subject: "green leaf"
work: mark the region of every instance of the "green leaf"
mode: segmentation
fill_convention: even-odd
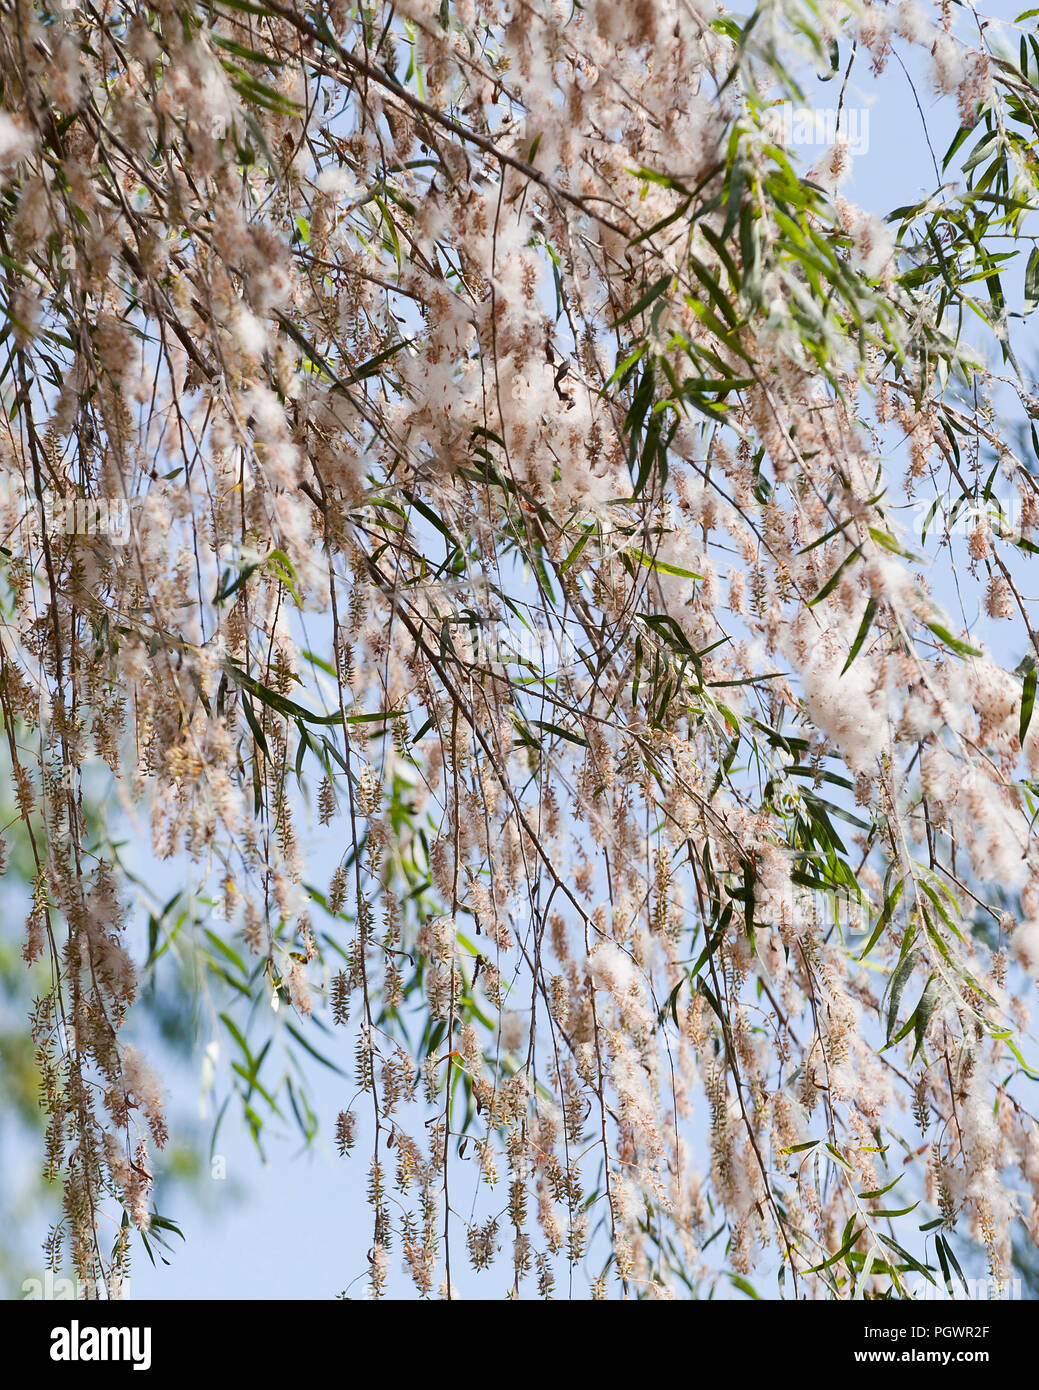
[[[587,747],[587,740],[582,736],[553,723],[532,718],[529,723],[545,732],[553,734],[579,746]]]
[[[886,532],[874,527],[869,527],[868,530],[871,537],[885,549],[915,563],[921,563],[920,557],[905,548],[896,540]]]
[[[871,597],[868,602],[858,631],[841,672],[842,677],[853,663],[871,627],[878,605],[876,599]]]
[[[733,1285],[750,1298],[756,1301],[760,1301],[760,1296],[749,1282],[743,1277],[728,1270],[728,1277]]]
[[[267,759],[271,758],[265,735],[253,709],[252,703],[247,694],[243,693],[242,700],[243,711],[257,746]]]
[[[1039,304],[1039,246],[1034,246],[1030,254],[1025,268],[1025,280],[1024,299],[1022,313],[1027,315],[1033,312]]]
[[[900,882],[886,901],[880,918],[866,945],[860,955],[859,959],[864,960],[880,938],[901,896],[904,884]]]
[[[340,1067],[326,1057],[305,1039],[302,1034],[292,1023],[286,1022],[286,1029],[296,1042],[310,1055],[325,1066],[340,1075],[347,1075]]]
[[[887,1020],[886,1037],[890,1039],[896,1025],[899,1005],[906,985],[919,959],[919,953],[909,949],[904,955],[900,961],[892,978]]]
[[[859,1200],[873,1200],[885,1194],[896,1186],[902,1179],[902,1175],[900,1174],[883,1188],[875,1189],[861,1192],[857,1194]]]
[[[830,1267],[849,1253],[866,1228],[859,1227],[851,1229],[851,1234],[846,1236],[840,1248],[823,1262],[805,1271],[808,1274],[819,1272]],[[845,1227],[846,1234],[849,1228]]]
[[[633,549],[628,552],[642,565],[654,571],[692,580],[699,580],[703,578],[701,574],[680,568],[648,555],[638,549]]]
[[[575,544],[560,566],[559,573],[565,573],[573,566],[593,533],[594,527],[589,523],[579,540]]]
[[[829,595],[838,584],[844,571],[848,568],[861,553],[861,545],[858,545],[848,554],[814,597],[809,602],[807,607],[813,607]]]
[[[897,1253],[904,1262],[907,1267],[924,1275],[932,1285],[936,1282],[930,1269],[922,1264],[893,1239],[878,1233],[879,1239],[883,1244]]]
[[[670,274],[660,279],[644,293],[632,307],[615,320],[611,327],[616,329],[640,314],[671,285],[673,278]]]
[[[1037,669],[1033,666],[1025,676],[1023,684],[1019,731],[1019,741],[1023,747],[1033,712],[1037,682]]]
[[[957,654],[964,657],[982,655],[981,650],[954,636],[945,626],[935,619],[931,618],[922,618],[923,623],[944,645]]]
[[[956,1256],[947,1237],[941,1233],[935,1237],[940,1261],[946,1281],[947,1286],[951,1284],[946,1261],[951,1265],[966,1294],[969,1294],[969,1288]]]

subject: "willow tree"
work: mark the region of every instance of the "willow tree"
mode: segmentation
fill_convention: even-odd
[[[30,1018],[48,1120],[45,1169],[62,1182],[63,1211],[47,1245],[99,1294],[114,1291],[151,1222],[154,1154],[168,1139],[160,1082],[119,1033],[139,990],[138,885],[83,825],[86,776],[213,910],[186,929],[218,947],[223,976],[262,1007],[252,1015],[350,1070],[340,1115],[323,1117],[371,1204],[371,1240],[343,1252],[344,1284],[361,1271],[377,1297],[403,1263],[419,1295],[448,1295],[468,1263],[512,1290],[638,1296],[707,1292],[719,1280],[798,1297],[908,1296],[915,1281],[957,1277],[956,1232],[985,1246],[996,1286],[1009,1275],[1013,1229],[1039,1234],[1039,1151],[1026,1001],[1039,968],[1036,643],[1023,569],[1036,549],[1039,403],[1013,335],[1039,297],[1039,251],[1021,252],[1039,195],[1039,48],[1030,20],[995,26],[961,6],[772,0],[739,17],[706,0],[372,0],[163,0],[153,3],[0,3],[0,207],[3,577],[0,703],[18,810],[36,869],[23,955],[50,962],[50,988]],[[846,94],[897,62],[955,111],[931,197],[886,219],[847,201]],[[776,111],[807,96],[831,77],[837,140],[807,171]],[[253,1106],[268,1100],[248,1030],[227,1024]],[[149,963],[170,927],[152,915]]]

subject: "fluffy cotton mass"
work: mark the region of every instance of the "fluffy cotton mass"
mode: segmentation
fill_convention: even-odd
[[[0,110],[0,170],[9,169],[28,154],[32,147],[31,136],[7,112]]]
[[[890,741],[891,700],[884,676],[873,661],[861,653],[847,671],[843,671],[851,641],[811,621],[810,614],[780,635],[779,645],[799,675],[806,709],[813,724],[834,743],[855,771],[866,771]]]

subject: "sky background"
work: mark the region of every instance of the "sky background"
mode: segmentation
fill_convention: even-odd
[[[370,1244],[369,1210],[364,1198],[368,1161],[363,1128],[352,1159],[339,1159],[332,1143],[336,1115],[352,1097],[353,1083],[314,1062],[308,1073],[308,1098],[323,1127],[309,1150],[303,1147],[297,1129],[274,1121],[263,1133],[268,1162],[264,1164],[232,1100],[214,1145],[223,1163],[223,1177],[208,1177],[208,1161],[194,1184],[158,1181],[158,1209],[178,1222],[187,1240],[173,1239],[166,1263],[153,1268],[138,1245],[135,1249],[130,1292],[133,1299],[246,1298],[326,1299],[345,1291],[352,1297],[364,1297],[365,1252]],[[883,77],[876,80],[861,57],[853,69],[844,105],[858,110],[858,131],[868,117],[868,147],[856,159],[843,195],[866,209],[882,214],[934,191],[935,175],[923,125],[925,119],[939,163],[959,123],[954,100],[935,96],[919,64],[912,70],[916,96],[898,62],[892,58]],[[203,1007],[198,1016],[198,1044],[189,1060],[159,1043],[151,1031],[132,1018],[126,1029],[162,1076],[170,1096],[171,1128],[193,1132],[206,1158],[215,1097],[208,1099],[208,1117],[201,1114],[205,1046],[218,1038],[226,1065],[228,1038]],[[31,1143],[9,1129],[0,1136],[0,1223],[20,1239],[25,1255],[23,1278],[43,1278],[39,1246],[47,1227],[37,1210],[26,1222],[17,1209],[33,1185],[40,1157]],[[148,835],[130,839],[123,853],[160,898],[184,886],[175,865],[157,865],[144,850]],[[476,1276],[468,1268],[459,1231],[453,1272],[460,1295],[503,1296],[509,1282],[505,1266]],[[312,881],[323,883],[341,849],[327,830],[314,838]],[[825,110],[837,102],[841,78],[808,85],[806,104]],[[350,1030],[335,1034],[333,1059],[351,1071]],[[413,1286],[400,1275],[398,1255],[394,1255],[390,1290],[406,1296]],[[10,898],[3,900],[5,926],[20,933],[20,915]],[[1012,19],[1017,7],[995,0],[984,11],[995,18]],[[21,1297],[21,1279],[12,1268],[5,1296]],[[143,947],[145,912],[137,911],[134,930]],[[805,168],[823,151],[820,146],[803,148]]]

